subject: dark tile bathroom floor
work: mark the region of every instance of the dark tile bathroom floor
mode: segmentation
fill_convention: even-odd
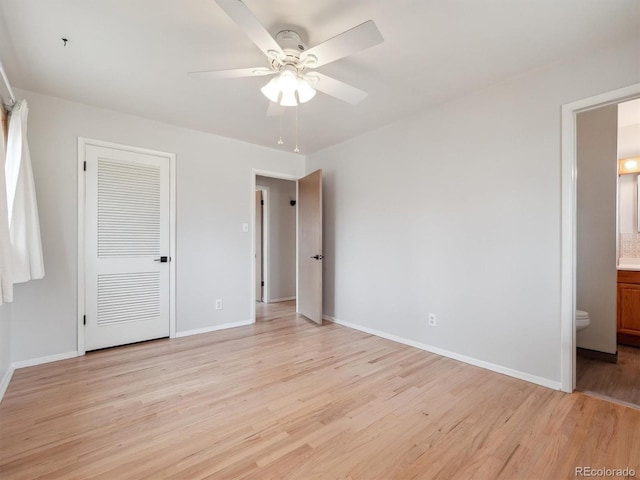
[[[576,388],[581,392],[620,402],[640,409],[640,348],[622,345],[618,345],[618,360],[617,364],[586,358],[580,355],[577,356],[576,375]]]

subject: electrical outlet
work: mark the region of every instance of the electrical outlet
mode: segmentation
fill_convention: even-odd
[[[218,310],[222,310],[223,308],[223,301],[222,299],[219,299],[215,300],[215,309]]]
[[[435,313],[429,313],[428,316],[428,325],[433,327],[437,326],[437,318]]]

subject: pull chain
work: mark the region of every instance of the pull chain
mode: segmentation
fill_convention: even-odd
[[[284,115],[280,115],[279,122],[279,138],[277,142],[278,145],[283,145],[282,132],[282,116]]]
[[[295,111],[295,147],[293,151],[295,153],[299,153],[298,140],[298,107],[296,104]]]

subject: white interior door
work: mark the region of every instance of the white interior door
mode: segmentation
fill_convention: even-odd
[[[85,238],[85,350],[91,350],[170,336],[170,159],[165,157],[87,144],[85,152],[86,169]]]
[[[298,312],[317,323],[322,325],[322,261],[323,257],[322,238],[322,171],[318,170],[298,180],[297,194],[298,212]]]

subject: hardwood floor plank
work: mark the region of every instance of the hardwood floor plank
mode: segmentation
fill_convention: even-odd
[[[568,395],[333,324],[319,327],[293,313],[293,302],[257,307],[259,321],[254,325],[173,340],[162,340],[95,352],[82,357],[16,371],[0,408],[0,478],[5,479],[225,479],[465,479],[539,479],[574,478],[575,466],[640,469],[640,411],[576,393]]]
[[[577,389],[586,393],[594,393],[600,396],[617,400],[621,402],[630,404],[640,409],[640,348],[624,345],[618,345],[618,363],[613,363],[587,358],[581,355],[577,355],[576,373]]]

